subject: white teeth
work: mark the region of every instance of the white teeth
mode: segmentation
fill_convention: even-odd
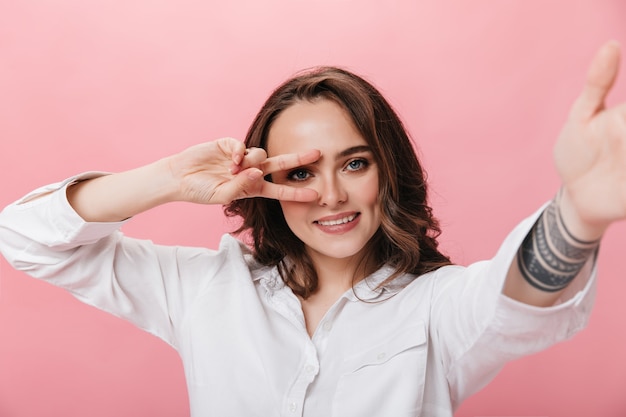
[[[342,219],[331,220],[329,221],[318,221],[318,225],[319,224],[323,226],[331,226],[343,224],[348,223],[352,221],[356,218],[356,214],[342,218]]]

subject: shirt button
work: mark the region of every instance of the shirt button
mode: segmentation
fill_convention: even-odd
[[[332,323],[330,322],[325,322],[322,327],[323,329],[323,330],[327,331],[327,332],[331,330],[332,326]]]
[[[316,368],[312,365],[307,365],[305,368],[306,373],[310,374],[314,373],[315,369]]]
[[[297,410],[297,403],[293,402],[289,404],[289,411],[292,412],[296,412]]]
[[[377,357],[378,360],[384,360],[386,357],[386,353],[384,352],[382,352],[378,354]]]

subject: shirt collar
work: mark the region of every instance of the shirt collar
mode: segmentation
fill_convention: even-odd
[[[354,287],[345,294],[345,297],[352,301],[371,301],[381,298],[385,299],[389,296],[396,294],[414,279],[413,275],[403,274],[383,285],[380,285],[395,272],[394,268],[387,264],[369,276],[354,285]]]
[[[410,274],[403,274],[382,286],[380,285],[396,271],[392,266],[385,265],[369,276],[357,283],[343,295],[351,301],[369,301],[377,299],[386,294],[390,296],[397,293],[416,278]],[[252,277],[254,281],[258,281],[270,295],[284,288],[285,284],[276,267],[261,267],[252,269]]]

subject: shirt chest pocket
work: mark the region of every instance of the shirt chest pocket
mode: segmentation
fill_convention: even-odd
[[[342,363],[333,406],[333,415],[338,416],[415,416],[420,414],[426,371],[428,344],[427,332],[425,324],[421,322],[401,329],[373,347],[348,357]]]

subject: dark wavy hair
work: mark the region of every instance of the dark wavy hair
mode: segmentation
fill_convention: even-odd
[[[321,99],[332,100],[345,110],[364,139],[371,148],[379,171],[379,202],[382,222],[378,230],[368,243],[365,259],[360,260],[366,271],[373,272],[385,264],[393,267],[395,271],[382,285],[405,273],[420,275],[451,263],[450,259],[439,251],[437,239],[441,232],[439,224],[428,204],[426,175],[417,157],[405,128],[393,108],[373,85],[358,75],[337,67],[318,67],[298,74],[281,85],[273,92],[262,107],[248,130],[245,141],[246,147],[260,147],[267,150],[268,135],[274,121],[281,112],[295,103],[303,101],[314,102]],[[318,282],[317,273],[303,243],[288,227],[278,201],[264,198],[234,200],[223,209],[228,217],[241,216],[244,222],[234,233],[250,232],[256,261],[269,266],[277,266],[283,280],[295,293],[305,299],[317,290]]]

